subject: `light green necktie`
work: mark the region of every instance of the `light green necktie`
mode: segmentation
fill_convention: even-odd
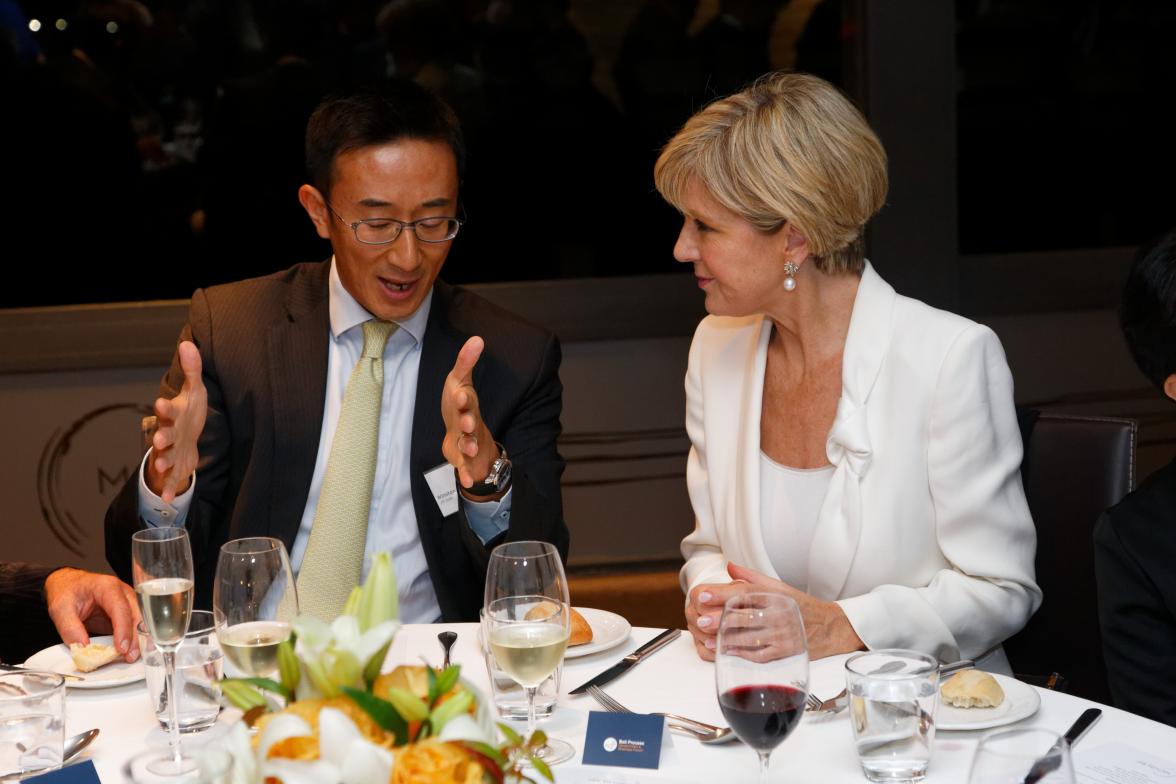
[[[298,576],[300,611],[329,623],[341,612],[352,588],[358,585],[364,557],[372,489],[377,459],[379,425],[383,383],[383,353],[388,339],[398,326],[395,322],[372,320],[363,323],[364,341],[363,351],[349,378],[332,444],[307,547]]]

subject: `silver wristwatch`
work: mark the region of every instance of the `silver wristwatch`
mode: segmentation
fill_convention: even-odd
[[[498,458],[492,463],[489,474],[480,482],[474,484],[469,488],[465,488],[464,492],[473,496],[490,496],[502,493],[510,486],[512,466],[505,449],[502,444],[495,442],[499,452]]]

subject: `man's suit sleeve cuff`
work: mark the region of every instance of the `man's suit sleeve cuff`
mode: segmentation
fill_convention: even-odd
[[[499,535],[509,527],[513,487],[506,492],[504,496],[496,501],[474,502],[460,495],[462,505],[471,529],[484,545]]]
[[[167,504],[147,486],[145,479],[145,470],[146,462],[151,453],[149,448],[140,464],[139,475],[139,516],[149,527],[168,527],[183,526],[194,495],[197,477],[194,472],[188,490],[175,498],[172,504]]]

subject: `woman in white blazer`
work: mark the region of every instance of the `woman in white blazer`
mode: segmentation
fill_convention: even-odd
[[[1034,579],[1035,533],[1019,476],[1022,448],[1014,410],[1012,380],[999,340],[984,326],[897,294],[863,257],[864,225],[883,204],[887,186],[885,151],[862,117],[833,86],[804,74],[770,74],[743,92],[713,103],[694,116],[665,148],[654,171],[658,190],[685,215],[674,257],[693,266],[709,313],[694,335],[686,380],[689,457],[686,477],[697,524],[682,544],[688,624],[700,655],[712,659],[719,614],[729,596],[752,590],[783,591],[799,601],[812,658],[865,648],[901,647],[925,651],[943,660],[980,657],[988,668],[1008,671],[999,643],[1022,627],[1042,600]]]

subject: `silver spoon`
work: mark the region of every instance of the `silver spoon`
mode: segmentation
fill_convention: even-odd
[[[685,724],[679,723],[667,718],[667,726],[671,729],[693,738],[704,744],[718,744],[739,739],[730,727],[714,727],[708,731]]]
[[[452,631],[443,631],[438,634],[438,639],[444,650],[444,659],[443,668],[448,668],[450,664],[450,657],[451,649],[457,639],[457,633]]]
[[[94,728],[69,738],[64,742],[62,763],[63,765],[69,762],[84,749],[99,735],[99,728]]]

